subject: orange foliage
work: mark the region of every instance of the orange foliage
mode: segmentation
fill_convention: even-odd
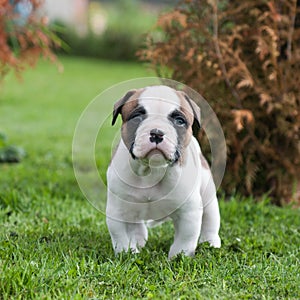
[[[17,12],[16,8],[20,0],[0,0],[0,79],[4,77],[11,69],[15,71],[18,77],[26,65],[34,66],[40,56],[50,59],[53,63],[56,59],[55,56],[50,49],[55,46],[59,46],[59,40],[50,30],[47,25],[47,17],[40,17],[37,12],[42,3],[41,1],[35,0],[27,0],[23,2],[30,6],[29,14],[23,22],[20,22],[21,15]]]

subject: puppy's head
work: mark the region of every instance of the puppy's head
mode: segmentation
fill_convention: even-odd
[[[123,123],[121,132],[122,138],[130,153],[134,159],[139,159],[145,162],[154,157],[158,162],[167,163],[172,165],[181,160],[184,155],[184,151],[190,141],[192,134],[200,128],[200,109],[184,92],[178,91],[166,86],[152,86],[146,88],[130,91],[114,105],[113,117],[112,124],[114,125],[119,114],[121,114]]]

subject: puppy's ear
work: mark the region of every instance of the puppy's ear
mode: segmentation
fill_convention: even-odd
[[[196,136],[201,128],[201,112],[199,107],[186,93],[181,91],[181,93],[186,101],[187,101],[191,108],[194,116],[194,121],[192,125],[193,135],[195,135]]]
[[[112,121],[112,125],[114,125],[119,114],[121,114],[122,110],[122,108],[127,101],[138,91],[136,90],[130,90],[118,101],[114,104],[113,115]]]

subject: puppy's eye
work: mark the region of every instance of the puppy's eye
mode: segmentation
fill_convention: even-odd
[[[170,116],[171,117],[169,117],[172,122],[175,126],[182,127],[186,127],[188,123],[185,117],[182,113],[178,111],[174,111]]]
[[[174,124],[177,126],[185,126],[187,123],[184,117],[180,116],[176,116],[174,119]]]
[[[146,111],[143,109],[137,109],[139,110],[135,111],[129,116],[128,121],[132,121],[136,123],[142,122],[145,119],[146,115]]]

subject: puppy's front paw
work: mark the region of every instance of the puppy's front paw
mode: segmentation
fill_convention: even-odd
[[[117,256],[123,253],[135,254],[140,253],[139,249],[137,248],[131,247],[127,248],[129,247],[125,248],[115,248],[114,251],[116,256]]]
[[[212,240],[210,240],[208,241],[211,247],[218,248],[222,247],[221,246],[221,240],[218,236],[218,238],[216,238]]]
[[[221,240],[219,236],[217,235],[213,235],[209,236],[210,235],[202,237],[200,239],[200,243],[208,242],[209,243],[211,247],[218,248],[222,247],[221,246]]]
[[[182,249],[181,247],[179,248],[173,245],[172,245],[169,252],[168,257],[168,259],[171,259],[175,257],[180,254],[182,254],[189,257],[193,257],[195,254],[195,249]]]

